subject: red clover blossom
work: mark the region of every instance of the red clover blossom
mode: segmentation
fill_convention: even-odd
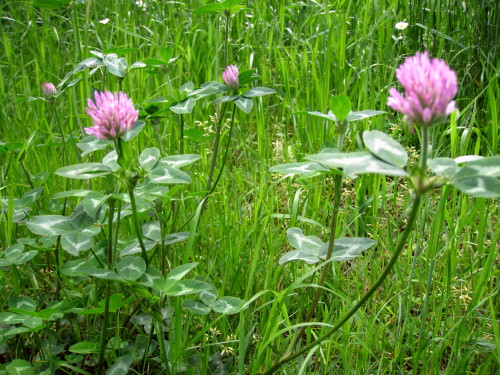
[[[232,89],[235,90],[239,88],[238,68],[234,65],[228,65],[222,74],[222,77],[226,85]]]
[[[52,98],[57,92],[57,90],[53,83],[49,82],[43,82],[41,85],[41,89],[43,93],[46,100],[48,100]]]
[[[427,50],[423,53],[418,53],[414,56],[405,59],[404,63],[397,68],[396,72],[396,76],[405,91],[405,96],[401,95],[395,88],[390,88],[390,95],[386,104],[393,109],[404,114],[404,119],[410,123],[425,127],[429,127],[448,116],[455,108],[455,101],[451,100],[457,94],[457,77],[455,71],[451,70],[444,60],[436,59],[430,59]]]
[[[133,102],[122,92],[115,93],[107,92],[95,92],[95,102],[89,97],[88,102],[87,114],[93,119],[93,126],[89,128],[84,129],[87,134],[94,135],[99,139],[115,140],[132,128],[138,117],[138,112],[135,108]]]

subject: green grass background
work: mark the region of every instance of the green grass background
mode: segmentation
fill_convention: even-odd
[[[498,132],[499,6],[497,1],[411,1],[277,1],[243,1],[244,8],[230,19],[229,62],[242,70],[255,69],[262,78],[259,84],[276,89],[278,94],[260,99],[250,116],[238,111],[228,165],[200,221],[198,242],[188,248],[183,244],[172,246],[170,255],[177,265],[188,259],[202,262],[195,270],[211,279],[223,294],[248,299],[260,291],[267,291],[240,315],[207,319],[184,314],[175,331],[182,334],[171,347],[173,359],[180,361],[199,351],[203,363],[191,373],[207,372],[214,354],[229,349],[233,373],[254,373],[269,366],[286,348],[290,327],[301,322],[301,307],[314,296],[316,278],[309,277],[286,298],[280,293],[311,268],[296,263],[278,267],[277,260],[289,249],[285,229],[295,226],[326,241],[333,190],[329,178],[298,181],[269,173],[269,167],[284,162],[301,161],[304,155],[317,152],[325,142],[336,142],[336,129],[330,122],[295,114],[304,110],[328,111],[329,96],[346,92],[355,110],[372,109],[389,111],[384,115],[353,124],[345,143],[350,151],[361,146],[360,133],[367,129],[383,130],[405,145],[414,157],[418,152],[418,134],[412,134],[400,116],[386,107],[389,88],[396,85],[395,70],[405,57],[427,49],[433,57],[443,58],[458,73],[458,119],[435,127],[432,134],[433,156],[498,155]],[[203,1],[143,1],[146,10],[131,1],[89,1],[85,4],[74,4],[53,10],[35,7],[29,2],[1,2],[0,99],[0,141],[25,143],[36,132],[22,159],[14,151],[0,154],[1,198],[20,197],[33,186],[46,185],[37,213],[50,214],[51,196],[66,187],[104,189],[103,181],[71,182],[52,174],[57,168],[79,162],[71,145],[62,146],[59,130],[79,136],[90,121],[84,111],[91,88],[117,90],[120,84],[114,75],[81,73],[82,80],[57,99],[57,116],[47,102],[25,100],[39,95],[42,81],[59,82],[77,63],[90,56],[89,51],[113,48],[136,48],[124,56],[129,64],[148,57],[157,58],[160,48],[170,46],[179,59],[170,66],[169,76],[175,89],[190,80],[196,84],[219,79],[223,68],[224,20],[215,14],[193,14]],[[307,357],[285,366],[281,373],[356,374],[492,374],[500,370],[500,330],[498,326],[498,201],[470,198],[447,186],[428,198],[410,242],[395,271],[367,305],[335,335]],[[360,298],[378,276],[390,256],[411,201],[410,190],[401,180],[367,175],[345,184],[338,236],[369,236],[379,244],[356,261],[335,264],[314,320],[330,324]],[[212,138],[186,139],[186,152],[204,156],[191,170],[193,183],[182,190],[177,203],[181,209],[174,224],[177,229],[194,213],[208,175]],[[43,282],[43,254],[15,276],[9,271],[0,270],[0,300],[5,302],[12,294],[29,295],[43,303],[51,289]],[[155,96],[168,94],[166,75],[134,70],[122,81],[123,89],[139,106]],[[201,129],[208,135],[215,107],[205,99],[186,120],[187,129]],[[178,152],[178,118],[173,114],[161,121],[162,145],[170,155]],[[25,226],[15,226],[4,213],[0,220],[0,246],[7,247],[19,238],[32,236]],[[98,284],[76,284],[68,287],[77,299],[87,294],[89,306],[100,300]],[[134,144],[136,151],[157,145],[153,129],[149,125]],[[3,353],[4,359],[33,359],[36,353],[19,340],[15,353]],[[100,330],[88,319],[79,339],[98,342]],[[72,325],[50,335],[59,344],[65,344]],[[132,222],[123,222],[123,237],[132,236]],[[395,23],[406,20],[410,25],[404,31],[395,30]],[[308,340],[320,335],[321,327],[307,333]],[[128,341],[134,341],[134,332],[128,332]],[[106,153],[95,152],[96,161]],[[43,171],[51,175],[43,182]],[[120,332],[120,315],[115,330]],[[98,21],[109,18],[107,25]]]

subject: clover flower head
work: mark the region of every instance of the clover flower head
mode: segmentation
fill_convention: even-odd
[[[396,76],[405,91],[404,96],[398,92],[396,88],[390,88],[390,95],[387,102],[388,106],[404,115],[404,119],[412,125],[414,124],[420,126],[429,127],[447,117],[456,108],[453,99],[457,92],[457,77],[455,71],[451,70],[444,60],[436,59],[430,59],[427,51],[405,59],[404,63],[397,68],[396,72]]]
[[[399,30],[403,30],[407,28],[409,24],[406,22],[398,22],[397,24],[396,22],[395,28]]]
[[[234,65],[228,65],[222,74],[222,77],[224,81],[227,86],[234,90],[239,88],[238,68]]]
[[[49,82],[43,82],[41,85],[41,89],[44,95],[45,99],[49,100],[52,97],[57,94],[57,90],[53,83]]]
[[[84,129],[87,134],[94,135],[99,139],[115,140],[132,128],[138,117],[138,112],[135,108],[131,99],[129,99],[125,93],[121,92],[114,93],[110,92],[101,92],[95,91],[95,101],[89,98],[87,104],[86,112],[93,119],[93,126],[89,128]]]

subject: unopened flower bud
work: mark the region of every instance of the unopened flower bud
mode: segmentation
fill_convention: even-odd
[[[46,100],[48,100],[57,94],[57,90],[53,83],[49,82],[43,82],[41,85],[41,89],[43,93]]]

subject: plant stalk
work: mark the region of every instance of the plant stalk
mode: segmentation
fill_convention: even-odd
[[[327,254],[325,260],[329,260],[332,255],[334,247],[340,203],[341,191],[343,176],[335,176],[335,192],[332,216]],[[322,274],[311,306],[304,322],[309,322],[313,317],[318,304],[329,272],[330,266],[329,262],[322,267]],[[294,348],[302,337],[308,326],[304,325],[299,330],[290,344],[284,356],[284,358],[291,354]]]
[[[104,311],[102,332],[100,346],[100,352],[97,373],[97,375],[101,375],[105,359],[105,351],[109,318],[110,292],[110,281],[106,279],[105,292],[105,302]],[[113,224],[114,206],[115,202],[113,198],[109,200],[108,219],[108,243],[107,250],[108,266],[111,271],[113,268]]]
[[[146,249],[143,240],[141,230],[138,219],[137,214],[137,207],[133,189],[128,189],[132,210],[132,215],[135,229],[136,233],[141,249],[143,258],[147,266],[149,264]]]
[[[390,273],[401,253],[406,243],[415,223],[420,207],[422,196],[417,194],[412,205],[411,213],[406,226],[399,240],[395,251],[388,264],[379,278],[363,297],[330,329],[324,334],[317,339],[298,351],[282,358],[268,370],[262,374],[267,375],[272,374],[282,366],[312,349],[314,347],[322,342],[334,333],[356,313],[370,298],[382,284]]]
[[[229,136],[224,154],[221,167],[217,177],[210,191],[209,195],[212,194],[216,187],[224,169],[229,149],[231,142],[235,116],[236,109],[236,105],[234,103],[233,105],[233,109],[231,117],[230,127],[229,132]]]
[[[214,148],[209,175],[206,187],[207,192],[205,197],[208,196],[211,189],[211,186],[215,168],[216,161],[217,159],[221,133],[221,129],[222,123],[227,106],[224,102],[217,124],[216,129],[216,137],[214,143]]]

